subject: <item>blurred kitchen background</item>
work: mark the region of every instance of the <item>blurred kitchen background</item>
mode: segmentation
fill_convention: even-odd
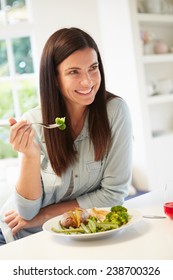
[[[44,45],[49,36],[59,28],[76,26],[83,29],[92,35],[97,43],[101,53],[105,68],[107,90],[124,98],[128,104],[131,112],[133,126],[134,140],[133,173],[131,195],[159,188],[165,180],[173,179],[173,55],[173,0],[68,0],[0,0],[0,194],[1,200],[5,199],[14,186],[18,173],[18,162],[17,153],[13,151],[8,142],[9,128],[5,126],[11,116],[19,119],[23,112],[39,104],[39,94],[38,81],[40,56]]]

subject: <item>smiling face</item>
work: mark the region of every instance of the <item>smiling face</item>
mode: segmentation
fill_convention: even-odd
[[[99,69],[99,65],[96,51],[91,48],[85,48],[85,49],[74,52],[61,63],[58,66],[58,86],[61,92],[64,97],[66,104],[68,108],[74,108],[74,106],[80,106],[84,107],[90,104],[94,101],[95,97],[100,86],[101,78]]]

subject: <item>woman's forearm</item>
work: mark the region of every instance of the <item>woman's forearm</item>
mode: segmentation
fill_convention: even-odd
[[[19,178],[16,185],[17,192],[22,196],[27,199],[32,200],[38,199],[41,195],[42,194],[42,190],[40,174],[40,156],[34,157],[27,157],[24,155],[23,154],[21,161],[20,173]]]
[[[57,216],[61,215],[69,210],[73,210],[77,207],[79,207],[79,205],[76,200],[71,201],[63,202],[57,204],[53,204],[45,207],[39,210],[41,211],[32,219],[33,220],[27,221],[27,228],[32,227],[42,226],[46,221],[56,216]]]
[[[13,149],[20,153],[22,157],[21,160],[21,165],[19,178],[17,182],[16,189],[18,193],[23,197],[30,200],[34,200],[38,199],[41,195],[42,191],[40,175],[40,148],[38,144],[34,140],[34,131],[29,123],[23,120],[18,122],[14,119],[10,117],[9,122],[11,127],[9,141],[12,145]]]
[[[53,204],[41,209],[39,213],[32,219],[30,220],[26,220],[21,217],[17,212],[18,211],[13,210],[5,214],[4,222],[6,222],[11,229],[14,235],[19,231],[23,229],[38,227],[41,227],[46,221],[55,216],[60,215],[69,210],[72,210],[76,208],[74,207],[79,207],[78,203],[74,199],[73,201],[58,203],[60,204]]]

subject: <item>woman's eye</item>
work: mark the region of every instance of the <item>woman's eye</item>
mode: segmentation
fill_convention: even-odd
[[[73,70],[69,72],[70,75],[74,75],[78,73],[78,71],[77,70]]]
[[[94,71],[98,69],[98,65],[95,65],[91,67],[90,70],[90,71]]]

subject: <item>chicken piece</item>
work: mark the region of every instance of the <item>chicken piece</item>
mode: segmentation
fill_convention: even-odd
[[[80,226],[81,223],[85,223],[86,221],[90,216],[89,212],[85,209],[79,208],[75,208],[75,209],[73,212],[72,210],[65,213],[64,213],[60,222],[61,225],[66,228],[72,227],[76,228]]]
[[[60,222],[61,225],[66,228],[72,227],[76,227],[76,219],[75,221],[74,215],[72,211],[67,211],[69,212],[64,213]]]

